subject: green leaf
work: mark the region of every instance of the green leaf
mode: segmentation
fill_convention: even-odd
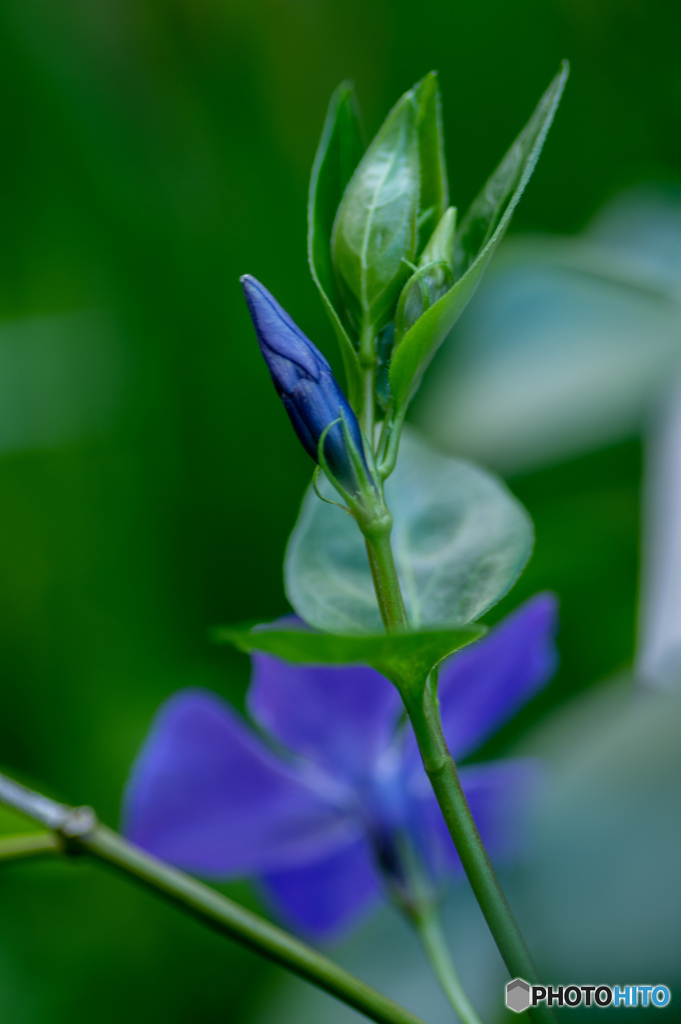
[[[404,260],[412,261],[416,250],[416,229],[420,181],[416,106],[413,90],[409,90],[400,100],[390,113],[362,159],[344,194],[333,229],[332,248],[335,269],[344,300],[356,325],[369,327],[374,334],[381,330],[392,318],[399,291],[410,272]]]
[[[320,293],[338,340],[345,367],[349,400],[354,407],[359,399],[361,385],[359,365],[352,339],[352,328],[344,313],[344,308],[334,273],[331,249],[333,223],[345,189],[364,152],[354,87],[351,82],[343,82],[336,90],[331,99],[311,175],[308,205],[308,259],[312,275]]]
[[[448,187],[441,113],[441,101],[436,72],[431,72],[414,88],[418,108],[417,124],[420,179],[417,255],[421,252],[444,214],[448,204]]]
[[[457,233],[457,245],[455,255],[455,276],[461,275],[454,286],[413,325],[394,352],[390,370],[390,386],[397,410],[404,409],[417,387],[425,370],[472,296],[494,251],[501,240],[536,164],[562,94],[568,73],[568,66],[565,62],[542,98],[532,117],[470,208]]]
[[[677,375],[681,356],[681,320],[678,302],[653,290],[651,250],[640,249],[651,261],[635,280],[636,267],[616,245],[601,246],[585,238],[513,239],[483,283],[480,297],[457,331],[456,345],[449,345],[434,374],[427,376],[419,403],[420,424],[439,447],[479,460],[501,472],[524,472],[612,444],[639,431],[660,399],[666,381]],[[628,223],[606,208],[602,219],[622,229]],[[604,276],[616,274],[619,265],[631,274],[618,285]],[[635,210],[646,225],[654,214],[643,206]],[[674,237],[670,216],[666,238]],[[676,242],[681,252],[681,231],[677,229]],[[676,214],[681,228],[681,203]]]
[[[396,565],[412,629],[453,628],[474,621],[503,596],[517,579],[532,550],[532,527],[526,512],[497,478],[468,463],[447,457],[433,450],[413,432],[405,430],[395,471],[385,485],[385,497],[394,519],[392,539]],[[297,613],[315,629],[337,634],[380,634],[382,627],[364,543],[355,521],[340,510],[321,502],[310,488],[288,545],[285,563],[285,581],[288,598]],[[320,486],[325,498],[333,495],[326,480]]]
[[[454,630],[427,631],[390,635],[385,634],[365,636],[320,634],[299,629],[261,628],[254,629],[248,624],[215,628],[213,634],[215,641],[230,643],[246,653],[257,651],[265,652],[294,663],[323,665],[365,664],[375,668],[401,688],[423,683],[430,670],[455,651],[484,635],[485,626],[467,626]]]
[[[426,266],[429,262],[445,262],[453,272],[454,268],[454,256],[455,248],[457,211],[455,207],[449,207],[445,212],[436,226],[423,251],[418,264],[419,268]]]
[[[407,282],[402,291],[395,315],[394,345],[398,346],[405,335],[427,310],[452,288],[454,281],[450,268],[442,261],[428,263],[418,269]]]
[[[453,285],[453,264],[457,209],[451,207],[444,214],[430,237],[420,258],[417,271],[409,278],[402,291],[398,304],[395,317],[394,346],[399,345],[404,336],[429,307],[435,304]]]

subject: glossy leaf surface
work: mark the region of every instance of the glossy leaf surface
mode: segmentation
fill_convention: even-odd
[[[385,493],[394,521],[392,544],[409,620],[413,629],[450,628],[473,622],[508,591],[525,565],[532,548],[532,527],[526,512],[498,479],[468,463],[441,455],[410,431],[405,432],[396,469],[386,484]],[[355,521],[338,509],[319,500],[310,488],[287,548],[285,578],[288,598],[300,617],[317,629],[337,634],[380,634],[383,628],[377,605],[364,542]],[[327,498],[333,495],[325,481],[320,488]]]
[[[356,325],[369,324],[375,334],[389,322],[399,291],[409,274],[409,269],[404,260],[412,261],[415,253],[419,191],[419,161],[417,125],[417,107],[413,89],[403,96],[390,113],[362,159],[345,192],[334,224],[332,245],[334,264],[342,295]]]
[[[390,385],[397,408],[404,408],[416,389],[427,366],[463,311],[474,292],[495,249],[502,238],[536,164],[563,91],[569,68],[565,63],[540,101],[532,117],[470,208],[458,230],[454,263],[457,280],[454,286],[413,325],[395,351],[390,370]]]

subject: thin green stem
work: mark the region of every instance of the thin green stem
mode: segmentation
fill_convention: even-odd
[[[391,475],[395,468],[398,454],[402,430],[404,425],[405,411],[403,410],[399,415],[394,416],[387,430],[384,442],[380,450],[379,461],[379,473],[382,480],[385,480]]]
[[[431,909],[415,919],[414,924],[431,967],[454,1010],[463,1024],[483,1024],[466,993],[447,946],[440,919],[436,909]]]
[[[202,883],[144,853],[111,830],[100,824],[91,808],[72,808],[56,803],[0,774],[0,801],[32,818],[56,833],[54,838],[65,852],[86,852],[173,903],[216,931],[231,938],[304,978],[357,1010],[378,1024],[424,1024],[421,1020],[300,941]]]
[[[428,776],[472,889],[503,959],[512,977],[521,977],[530,983],[538,983],[539,979],[529,951],[491,864],[460,783],[456,766],[447,746],[442,730],[437,697],[429,681],[424,688],[402,687],[402,694]],[[377,598],[387,632],[408,629],[400,587],[392,555],[389,532],[381,538],[380,558],[376,558],[377,548],[367,543]],[[554,1017],[550,1008],[540,1005],[528,1011],[533,1021],[553,1024]]]
[[[376,372],[377,368],[376,337],[371,325],[363,324],[360,334],[359,358],[362,386],[362,402],[359,420],[362,432],[367,439],[373,451],[374,447],[375,399]]]
[[[408,701],[407,711],[415,733],[425,768],[472,889],[504,961],[512,977],[521,977],[532,985],[540,982],[529,951],[488,856],[474,820],[460,782],[456,765],[448,749],[442,730],[437,698],[428,684],[421,698]],[[550,1008],[539,1005],[527,1011],[533,1020],[547,1024],[555,1019]]]
[[[385,457],[391,435],[394,411],[394,401],[391,397],[388,401],[382,425],[378,444],[376,450],[376,458],[379,465]]]
[[[388,528],[374,534],[365,534],[365,538],[370,567],[382,619],[387,632],[405,632],[410,628],[399,582],[390,539],[390,529]]]
[[[374,426],[375,418],[374,401],[375,375],[376,371],[375,364],[362,367],[362,410],[359,419],[361,430],[373,448]]]
[[[52,855],[62,852],[62,845],[59,839],[53,832],[38,833],[4,836],[0,838],[0,863],[19,860],[34,859],[41,856]]]

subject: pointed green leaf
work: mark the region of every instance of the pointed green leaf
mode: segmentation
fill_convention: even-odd
[[[345,314],[333,267],[331,245],[333,224],[344,192],[364,152],[354,87],[351,82],[343,82],[336,90],[331,99],[311,175],[308,206],[308,259],[312,275],[320,293],[338,340],[345,367],[349,400],[354,407],[359,397],[361,384],[358,360],[352,340],[352,328]]]
[[[249,624],[215,628],[213,636],[217,642],[229,643],[248,653],[255,651],[265,652],[294,663],[323,665],[364,664],[371,666],[401,687],[424,682],[429,672],[445,658],[457,650],[482,636],[486,631],[484,626],[465,626],[455,630],[427,631],[390,635],[386,634],[363,636],[321,634],[303,630],[262,627],[253,630]]]
[[[386,500],[394,519],[392,543],[399,578],[411,627],[416,630],[459,627],[477,619],[509,590],[524,567],[532,548],[532,527],[526,512],[497,478],[468,463],[447,457],[432,449],[412,431],[405,430],[396,469],[385,485]],[[356,523],[344,512],[323,502],[310,490],[305,498],[285,556],[285,580],[288,599],[301,618],[320,631],[342,634],[380,634],[383,628],[369,568],[365,545]],[[325,497],[333,497],[331,486],[324,480],[320,488]]]
[[[441,113],[441,101],[436,72],[430,72],[414,89],[418,108],[417,130],[420,171],[420,184],[417,255],[421,252],[444,214],[448,204],[448,187]]]
[[[496,247],[501,240],[515,208],[534,169],[563,91],[569,68],[565,63],[542,98],[532,117],[470,208],[458,231],[455,258],[455,275],[460,277],[452,288],[415,323],[394,352],[390,370],[390,385],[396,408],[403,409],[414,393],[426,368],[472,296]]]
[[[419,187],[419,164],[416,105],[413,90],[409,90],[400,100],[390,113],[362,159],[345,192],[333,229],[332,248],[335,269],[343,298],[355,324],[369,326],[375,334],[391,320],[399,292],[410,271],[404,260],[412,261],[415,253]]]

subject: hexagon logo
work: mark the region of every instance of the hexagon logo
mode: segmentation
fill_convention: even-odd
[[[522,979],[516,978],[507,984],[506,989],[506,1006],[511,1010],[517,1013],[524,1012],[530,1005],[530,985]]]

